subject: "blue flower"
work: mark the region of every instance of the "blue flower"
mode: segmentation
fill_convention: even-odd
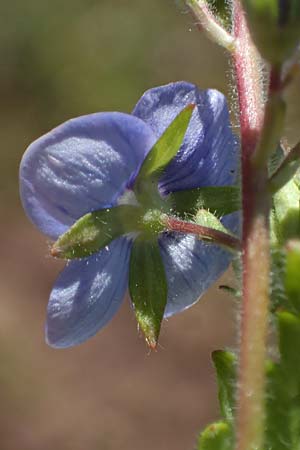
[[[130,198],[131,188],[146,155],[163,132],[185,106],[192,103],[196,104],[184,141],[176,156],[167,167],[159,182],[159,190],[164,197],[172,192],[204,186],[233,185],[237,163],[237,141],[231,130],[225,97],[216,90],[201,91],[194,85],[184,82],[178,82],[146,91],[131,114],[112,112],[95,113],[70,120],[54,129],[31,144],[24,155],[20,166],[20,189],[23,206],[31,221],[46,235],[54,240],[64,233],[81,217],[88,212],[114,206]],[[133,236],[127,235],[116,239],[106,248],[86,258],[69,261],[57,279],[50,296],[47,314],[46,337],[48,343],[55,347],[66,347],[78,344],[92,336],[110,320],[118,309],[125,295],[128,283],[128,268]],[[227,268],[231,258],[229,253],[215,245],[207,245],[193,236],[174,233],[162,233],[159,237],[160,252],[165,267],[168,287],[168,298],[164,316],[168,317],[192,305],[201,295]],[[237,228],[236,215],[228,215],[222,222],[231,229]]]

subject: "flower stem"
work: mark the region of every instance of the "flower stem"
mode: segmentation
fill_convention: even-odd
[[[241,316],[241,335],[238,382],[236,427],[236,450],[255,450],[263,448],[263,441],[265,406],[265,364],[267,348],[266,342],[268,326],[269,298],[269,220],[270,200],[267,185],[267,169],[265,161],[258,167],[253,164],[253,156],[263,132],[264,116],[264,110],[261,80],[261,62],[251,39],[240,2],[235,0],[234,5],[234,30],[237,48],[233,56],[236,74],[240,116],[242,156],[242,189],[243,223],[242,243],[243,253],[243,296]]]
[[[214,42],[223,47],[230,52],[234,51],[235,45],[234,37],[228,32],[219,24],[214,16],[210,10],[205,0],[186,0],[186,4],[191,10],[193,14],[205,31],[208,37]]]
[[[199,239],[207,241],[211,243],[217,244],[227,248],[233,251],[239,251],[241,248],[241,244],[238,238],[230,234],[208,227],[174,218],[174,217],[165,216],[163,223],[167,230],[175,232],[181,232],[187,234],[193,234],[199,237]]]

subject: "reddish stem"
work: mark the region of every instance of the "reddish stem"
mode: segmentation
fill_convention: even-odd
[[[267,188],[267,170],[265,166],[259,169],[254,167],[252,163],[252,158],[262,133],[264,110],[262,95],[260,64],[259,57],[252,42],[240,3],[236,0],[234,11],[234,32],[237,42],[237,49],[234,55],[240,115],[242,158],[241,164],[242,170],[242,194],[243,216],[242,246],[243,250],[243,296],[241,324],[241,337],[238,386],[236,428],[237,450],[250,450],[262,448],[264,420],[264,401],[266,342],[269,300],[268,294],[269,286],[269,228],[268,224],[269,210],[269,196]]]
[[[163,221],[168,230],[176,232],[181,232],[187,234],[193,234],[199,236],[199,238],[204,240],[208,240],[213,243],[217,243],[218,244],[234,250],[240,250],[241,246],[239,239],[231,235],[218,230],[203,226],[199,225],[198,224],[180,220],[172,217],[168,217]]]

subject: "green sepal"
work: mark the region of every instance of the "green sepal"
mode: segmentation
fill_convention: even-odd
[[[214,229],[220,231],[224,233],[231,234],[224,226],[216,216],[208,211],[204,209],[199,209],[196,214],[194,218],[194,221],[199,225]]]
[[[199,236],[200,239],[205,241],[209,243],[216,243],[229,250],[235,252],[240,249],[240,242],[238,238],[225,228],[218,218],[206,210],[200,209],[194,218],[194,221],[196,224],[211,230],[210,234]],[[212,233],[215,229],[215,234]]]
[[[111,241],[120,236],[127,233],[140,230],[141,225],[140,221],[142,213],[139,207],[128,205],[121,205],[113,208],[104,209],[92,212],[85,215],[81,218],[67,231],[56,241],[52,248],[51,253],[54,256],[67,259],[71,259],[87,257],[108,245]]]
[[[218,395],[220,407],[223,418],[229,422],[233,421],[234,414],[235,398],[236,373],[237,359],[236,355],[232,352],[219,350],[212,353],[212,357],[216,371],[218,384]]]
[[[137,321],[145,336],[147,343],[151,348],[155,348],[157,344],[167,299],[168,289],[165,271],[157,239],[147,239],[144,235],[140,235],[134,241],[131,253],[129,279],[129,291],[134,308]]]
[[[169,197],[177,213],[183,217],[185,217],[188,213],[194,215],[198,209],[205,209],[210,211],[219,217],[229,214],[238,210],[241,208],[240,189],[236,186],[214,186],[210,187],[204,187],[174,192]]]
[[[233,436],[232,427],[226,422],[221,421],[212,424],[206,427],[199,437],[197,445],[197,450],[232,450],[233,446]]]
[[[142,165],[138,175],[135,181],[134,188],[137,197],[141,199],[144,205],[147,200],[153,201],[154,196],[154,203],[158,194],[157,185],[159,178],[165,168],[175,156],[179,150],[183,141],[186,132],[195,106],[194,104],[190,104],[182,110],[171,123],[149,152]]]

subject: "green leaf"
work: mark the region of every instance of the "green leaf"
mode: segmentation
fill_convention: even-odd
[[[285,383],[286,387],[289,391],[291,396],[295,397],[300,394],[300,354],[299,350],[300,336],[300,317],[286,311],[278,313],[279,344],[279,346],[281,357],[281,364],[285,377]]]
[[[292,403],[294,403],[290,411],[290,419],[291,439],[291,448],[294,450],[300,450],[300,398],[298,395],[298,398]]]
[[[281,64],[290,58],[297,47],[300,37],[300,5],[299,0],[289,0],[284,2],[277,0],[244,0],[243,5],[247,14],[249,28],[256,46],[264,59],[273,64]]]
[[[293,307],[289,300],[285,287],[286,267],[286,259],[287,253],[283,247],[274,246],[271,250],[271,269],[270,273],[271,289],[271,311],[272,313],[276,312],[279,308],[294,311]]]
[[[51,255],[62,258],[70,259],[86,257],[98,251],[109,244],[112,240],[122,235],[130,232],[139,230],[140,226],[141,209],[137,207],[129,205],[123,205],[113,208],[105,209],[89,213],[80,218],[75,224],[56,241],[52,248]]]
[[[157,239],[147,239],[141,234],[134,242],[131,254],[130,264],[129,285],[129,291],[134,307],[137,320],[145,336],[148,345],[152,348],[156,347],[159,335],[164,312],[167,300],[167,294],[168,292],[165,271],[161,256]]]
[[[265,443],[265,449],[288,450],[293,450],[292,444],[290,415],[291,411],[291,400],[287,394],[286,389],[286,385],[290,382],[285,377],[280,364],[274,363],[269,361],[267,367],[266,405],[266,420]]]
[[[180,149],[182,143],[190,121],[195,106],[194,104],[190,104],[180,112],[151,149],[144,161],[142,165],[139,173],[135,181],[134,187],[137,197],[150,195],[149,194],[148,190],[153,191],[153,183],[156,190],[157,188],[156,184],[161,173],[174,157]]]
[[[300,192],[297,185],[293,179],[292,179],[275,194],[273,198],[274,212],[274,232],[277,238],[278,244],[284,244],[289,239],[300,237],[300,211],[299,206],[300,196]]]
[[[280,363],[275,363],[269,361],[267,365],[266,420],[266,443],[265,448],[269,449],[284,450],[299,450],[300,424],[300,355],[298,345],[300,341],[300,317],[285,311],[277,314],[280,355]]]
[[[279,142],[274,152],[269,156],[268,165],[268,172],[271,179],[282,163],[283,162],[286,151],[283,144]]]
[[[293,248],[288,251],[286,257],[285,283],[285,290],[290,302],[293,306],[298,314],[300,314],[300,278],[299,274],[300,266],[300,251],[299,242],[296,246],[294,242]]]
[[[210,8],[217,18],[226,28],[230,30],[231,26],[232,18],[232,14],[230,6],[227,1],[221,0],[207,0],[207,2],[210,7]]]
[[[214,351],[212,354],[212,358],[216,369],[218,385],[218,395],[222,416],[230,423],[233,419],[234,414],[235,396],[236,374],[236,370],[237,360],[236,355],[231,352],[225,351]]]
[[[240,290],[231,286],[227,285],[219,285],[218,288],[223,291],[231,295],[236,298],[240,299],[241,298],[241,294]]]
[[[287,155],[275,172],[274,172],[269,181],[269,186],[272,192],[275,192],[282,188],[286,184],[296,175],[300,167],[300,143],[298,143]]]
[[[199,437],[197,446],[197,450],[232,450],[233,446],[233,435],[231,426],[225,422],[220,421],[210,425],[201,433]]]
[[[198,209],[205,209],[210,211],[219,217],[231,213],[240,209],[241,208],[240,195],[240,189],[236,186],[214,186],[210,187],[204,187],[188,190],[179,191],[171,194],[169,197],[177,213],[184,217],[188,214],[194,215]]]

